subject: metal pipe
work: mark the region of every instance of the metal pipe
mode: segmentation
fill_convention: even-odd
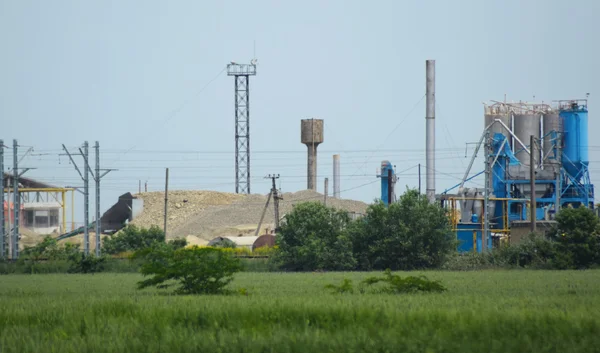
[[[426,63],[426,140],[426,191],[427,197],[430,203],[435,203],[435,60],[427,60]]]
[[[484,227],[482,237],[482,253],[487,249],[487,241],[489,230],[489,215],[488,213],[489,209],[488,205],[489,201],[490,178],[491,170],[490,161],[490,157],[489,153],[490,151],[489,136],[490,134],[488,129],[486,132],[486,145],[485,164],[484,201],[483,209]]]
[[[333,197],[337,199],[341,198],[340,197],[340,156],[339,154],[335,154],[334,156],[333,154]]]

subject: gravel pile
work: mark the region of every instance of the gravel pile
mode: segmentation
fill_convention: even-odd
[[[176,191],[169,191],[168,202],[167,233],[172,234],[171,230],[175,230],[183,224],[189,219],[195,217],[205,209],[212,206],[229,204],[245,197],[242,195],[209,191]],[[132,224],[147,228],[153,225],[159,226],[162,229],[164,225],[164,192],[148,192],[135,195],[143,200],[143,212],[132,221]]]
[[[179,227],[174,228],[174,232],[183,236],[192,235],[208,240],[218,236],[235,236],[254,235],[257,226],[264,208],[268,195],[247,195],[229,205],[209,207],[188,220]],[[312,201],[323,202],[323,195],[313,191],[307,190],[299,192],[283,194],[283,198],[280,202],[280,217],[291,211],[294,204],[301,202]],[[350,212],[361,213],[365,212],[367,204],[359,201],[336,199],[329,197],[327,205]],[[261,234],[266,227],[274,228],[273,200],[271,200],[263,221]]]
[[[192,236],[200,239],[209,240],[217,236],[235,236],[254,235],[267,199],[267,195],[245,195],[208,191],[170,191],[169,195],[168,226],[168,238]],[[163,227],[164,193],[158,192],[151,192],[137,195],[144,200],[144,211],[131,223],[144,227],[148,227],[152,225]],[[323,195],[310,190],[306,190],[293,193],[285,193],[280,203],[280,213],[281,217],[292,210],[292,206],[300,202],[311,201],[323,202]],[[367,204],[359,201],[329,198],[327,202],[328,206],[360,214],[365,212]],[[268,227],[273,228],[274,224],[273,207],[273,200],[271,200],[261,227],[263,230]]]

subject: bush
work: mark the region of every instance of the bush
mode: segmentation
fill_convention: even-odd
[[[352,281],[348,279],[343,279],[342,283],[338,286],[331,284],[326,285],[325,288],[326,289],[332,290],[333,293],[341,294],[348,293],[353,293],[354,291],[352,283]]]
[[[138,283],[138,288],[141,289],[153,286],[160,288],[167,288],[173,286],[178,286],[174,293],[181,294],[220,294],[225,292],[224,287],[231,282],[233,274],[242,269],[240,261],[221,249],[206,247],[199,247],[183,248],[175,250],[167,245],[155,243],[152,247],[140,252],[136,256],[144,259],[140,272],[145,276],[153,276]]]
[[[354,223],[350,231],[353,246],[354,254],[360,270],[381,270],[389,268],[393,270],[408,270],[440,267],[451,253],[455,252],[455,238],[451,230],[446,211],[437,204],[431,204],[415,190],[409,190],[400,197],[398,202],[386,207],[381,201],[368,207],[366,216]]]
[[[563,208],[556,216],[557,225],[550,236],[557,244],[557,252],[562,255],[559,261],[560,268],[588,268],[594,265],[600,264],[600,220],[591,209],[584,207],[577,208]]]
[[[349,218],[346,212],[327,207],[317,202],[298,203],[292,211],[285,216],[285,223],[281,226],[277,241],[278,250],[274,256],[276,261],[282,269],[297,271],[330,270],[344,270],[353,269],[356,263],[352,253],[352,244],[346,229],[350,222]]]
[[[379,289],[379,292],[393,294],[411,293],[420,292],[442,292],[447,290],[439,281],[433,281],[429,280],[424,276],[410,276],[403,278],[398,275],[393,275],[390,269],[386,269],[383,277],[371,277],[364,280],[363,285],[370,286],[380,283],[384,283],[388,285],[383,288]]]
[[[176,239],[169,240],[167,244],[176,250],[177,249],[183,248],[187,246],[187,240],[184,238],[176,238]]]
[[[109,237],[104,238],[103,243],[103,251],[108,254],[117,254],[129,251],[135,251],[149,247],[156,242],[165,242],[165,236],[163,230],[156,226],[152,226],[148,229],[144,228],[139,228],[134,225],[128,225],[117,233]]]
[[[46,263],[42,265],[43,262],[59,262],[63,263],[79,251],[77,247],[71,243],[67,243],[62,247],[59,246],[57,240],[48,235],[38,244],[34,246],[25,248],[21,253],[16,266],[24,273],[29,273],[33,274],[38,273],[44,273],[51,272],[54,267],[61,268],[61,266],[52,266]]]
[[[92,273],[103,272],[104,268],[106,257],[97,257],[92,254],[86,256],[84,253],[72,255],[69,260],[70,264],[68,271],[70,273]]]

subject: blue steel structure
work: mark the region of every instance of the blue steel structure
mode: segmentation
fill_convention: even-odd
[[[594,208],[594,186],[590,183],[588,149],[588,112],[586,100],[556,101],[560,122],[558,129],[544,129],[546,133],[540,140],[551,145],[543,147],[546,155],[537,162],[535,188],[532,193],[529,176],[529,166],[525,165],[516,158],[514,151],[523,149],[515,143],[511,149],[512,133],[507,131],[495,132],[487,142],[486,157],[490,163],[490,181],[489,186],[490,196],[488,205],[489,223],[489,233],[487,237],[487,249],[491,248],[502,234],[509,235],[513,222],[527,222],[530,218],[530,201],[533,196],[536,201],[535,218],[539,221],[552,221],[558,209],[565,207],[584,207]],[[473,205],[477,202],[483,202],[480,189],[464,189],[455,197],[447,197],[453,209],[458,201],[461,205],[461,217],[452,215],[453,226],[459,241],[458,251],[482,251],[481,242],[484,231],[483,222],[484,213]],[[446,190],[443,195],[462,184],[462,183]],[[549,110],[540,114],[549,114]],[[531,151],[531,146],[525,146]]]

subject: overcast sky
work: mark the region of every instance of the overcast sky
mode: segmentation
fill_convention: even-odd
[[[325,119],[325,142],[319,147],[318,186],[321,193],[324,177],[332,178],[332,154],[341,153],[342,197],[369,202],[380,195],[376,172],[382,160],[390,160],[400,172],[400,188],[418,186],[417,163],[425,164],[425,59],[436,59],[437,192],[456,184],[467,166],[465,143],[477,141],[483,129],[483,101],[496,100],[551,100],[590,97],[590,153],[592,181],[600,182],[600,143],[593,138],[600,126],[594,118],[600,90],[598,36],[600,32],[599,1],[250,1],[52,1],[0,0],[0,136],[9,145],[18,138],[22,153],[31,145],[35,151],[22,162],[22,167],[38,167],[26,175],[59,185],[83,185],[65,156],[60,156],[61,143],[74,150],[85,141],[100,141],[102,166],[119,169],[103,179],[102,206],[103,213],[125,191],[137,192],[139,180],[148,181],[150,191],[164,188],[164,167],[170,167],[170,189],[207,189],[234,192],[234,83],[223,70],[229,61],[250,62],[255,41],[258,75],[251,78],[251,108],[252,192],[266,194],[270,186],[264,175],[279,172],[282,192],[306,189],[306,147],[300,143],[300,119],[311,117]],[[12,150],[7,150],[5,164],[12,164]],[[477,162],[473,171],[483,170],[483,163]],[[76,221],[83,221],[78,208]]]

